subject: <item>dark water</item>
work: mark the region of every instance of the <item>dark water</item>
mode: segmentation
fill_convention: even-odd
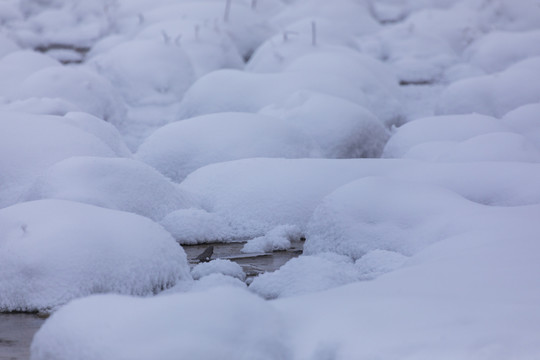
[[[30,353],[30,346],[33,336],[45,320],[33,314],[6,314],[0,313],[0,360],[12,360],[29,359]]]
[[[212,259],[218,258],[231,260],[240,264],[248,276],[248,282],[254,277],[261,273],[276,270],[292,258],[302,254],[303,242],[298,241],[292,243],[292,248],[285,251],[281,251],[270,253],[242,254],[241,250],[246,242],[224,243],[218,243],[198,245],[183,246],[191,266],[195,266],[198,262],[195,258],[206,249],[210,245],[214,245],[214,252]],[[30,356],[30,345],[34,335],[46,319],[34,314],[12,314],[0,313],[0,360],[28,360]]]

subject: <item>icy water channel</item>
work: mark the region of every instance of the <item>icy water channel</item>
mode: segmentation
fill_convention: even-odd
[[[198,262],[195,258],[209,246],[213,244],[214,248],[212,259],[218,258],[231,260],[241,265],[247,275],[247,280],[248,284],[252,278],[264,272],[276,270],[292,258],[298,256],[302,253],[303,245],[303,241],[297,241],[292,243],[292,247],[285,251],[280,251],[268,253],[242,254],[241,250],[245,242],[222,243],[215,243],[196,245],[187,245],[183,246],[188,258],[191,267],[195,266]],[[0,313],[0,360],[28,360],[30,355],[30,345],[34,335],[46,319],[35,314],[13,313]]]

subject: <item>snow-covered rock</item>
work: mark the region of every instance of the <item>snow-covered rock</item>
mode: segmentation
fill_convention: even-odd
[[[0,310],[5,311],[31,311],[55,308],[73,299],[97,293],[116,293],[138,295],[150,295],[172,286],[180,279],[189,279],[190,275],[185,253],[169,234],[158,225],[141,216],[68,201],[56,200],[41,200],[17,204],[0,210]]]

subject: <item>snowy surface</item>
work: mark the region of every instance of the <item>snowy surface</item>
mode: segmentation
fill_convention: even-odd
[[[529,360],[540,358],[539,300],[540,130],[540,9],[536,0],[99,0],[3,0],[0,9],[0,310],[57,309],[35,338],[32,359],[219,359],[450,359]],[[266,260],[305,237],[304,253],[276,270],[248,280],[238,264],[221,259],[189,268],[181,245],[246,240],[238,255],[248,259],[263,252]],[[102,292],[117,293],[78,300],[73,299]]]
[[[0,210],[0,311],[33,311],[54,308],[76,298],[96,293],[117,293],[139,295],[150,295],[175,284],[179,279],[190,279],[189,270],[184,252],[169,234],[158,225],[143,217],[128,213],[110,210],[74,202],[55,200],[43,200],[18,204]]]

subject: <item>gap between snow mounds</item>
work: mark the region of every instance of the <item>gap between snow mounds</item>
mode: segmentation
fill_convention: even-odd
[[[223,259],[232,261],[240,265],[246,274],[246,282],[249,284],[253,278],[265,272],[270,272],[278,269],[291,259],[300,256],[303,252],[303,248],[305,239],[299,239],[295,240],[291,240],[291,246],[285,250],[276,250],[269,252],[243,253],[241,250],[248,241],[220,242],[213,242],[190,245],[181,245],[186,253],[191,268],[198,264],[197,256],[210,246],[215,247],[211,260],[219,259]]]

